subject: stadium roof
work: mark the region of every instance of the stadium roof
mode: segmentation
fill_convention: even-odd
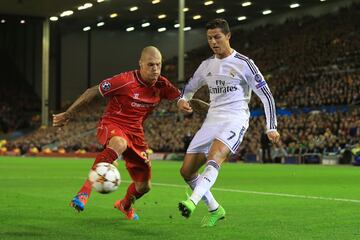
[[[103,22],[99,27],[110,29],[124,30],[129,27],[133,27],[137,30],[155,30],[161,27],[165,27],[168,29],[174,29],[178,16],[178,0],[0,0],[0,18],[4,18],[9,15],[50,18],[52,16],[57,16],[59,20],[55,22],[68,30],[82,29],[86,26],[97,27],[98,22]],[[266,10],[271,10],[271,14],[280,14],[295,10],[293,8],[306,8],[328,3],[326,0],[303,0],[299,1],[293,0],[253,0],[249,1],[245,0],[187,0],[185,5],[188,10],[185,15],[186,19],[186,25],[195,28],[204,26],[204,23],[211,19],[218,17],[226,18],[231,24],[243,22],[250,22],[265,17],[263,12]],[[59,16],[66,10],[74,11],[72,15],[64,17]],[[291,9],[290,4],[295,4],[298,2],[301,6],[293,5]],[[93,5],[87,9],[86,2]],[[342,0],[331,0],[331,2],[339,2]],[[78,10],[81,5],[84,9]],[[165,15],[162,19],[159,15]],[[146,24],[142,26],[145,22],[151,25]]]

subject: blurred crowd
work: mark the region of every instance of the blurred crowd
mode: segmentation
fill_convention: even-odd
[[[259,27],[250,31],[237,30],[232,33],[232,46],[240,52],[253,59],[267,80],[272,91],[278,108],[287,108],[290,112],[295,109],[307,108],[313,110],[308,113],[302,113],[296,110],[292,115],[278,116],[278,124],[282,142],[277,146],[272,146],[272,158],[276,158],[276,154],[322,153],[337,153],[346,147],[360,142],[360,65],[360,4],[355,4],[350,7],[341,10],[336,14],[329,14],[318,18],[310,17],[287,21],[280,25],[270,25]],[[44,147],[69,152],[81,149],[88,151],[99,151],[102,147],[96,141],[96,130],[97,122],[101,115],[105,102],[101,102],[82,112],[66,127],[60,130],[51,127],[43,128],[7,144],[7,148],[12,149],[17,148],[22,154],[35,147],[41,151]],[[189,115],[184,115],[177,110],[175,103],[162,102],[151,115],[145,123],[145,134],[149,145],[154,151],[175,152],[183,152],[197,129],[201,126],[204,116],[196,113]],[[240,155],[257,154],[262,147],[261,139],[264,132],[264,117],[251,118],[250,126],[239,150]],[[206,59],[211,53],[207,46],[190,51],[186,55],[186,77],[190,77],[202,60]],[[177,65],[176,59],[171,59],[163,65],[163,74],[172,80],[176,79]],[[342,105],[351,106],[347,112],[339,111],[330,113],[318,111],[320,106],[337,106]],[[263,106],[257,97],[253,95],[250,105],[250,109],[259,109]],[[208,92],[206,88],[202,88],[195,96],[199,99],[208,100]],[[5,109],[0,109],[1,116],[0,121],[10,122],[7,126],[15,122],[10,119],[5,120],[6,105],[0,104]],[[14,114],[14,118],[19,116]]]
[[[272,146],[270,153],[271,155],[269,161],[273,161],[277,157],[283,158],[289,155],[296,155],[309,153],[328,154],[340,154],[343,149],[349,148],[360,143],[360,108],[357,108],[350,112],[341,112],[327,113],[319,111],[313,111],[309,113],[296,113],[289,116],[278,116],[278,125],[282,127],[280,128],[281,136],[281,141],[278,145]],[[259,151],[265,148],[260,140],[263,132],[265,121],[264,117],[259,117],[251,119],[250,126],[242,144],[239,149],[240,157],[249,154],[261,155]]]
[[[8,150],[17,149],[22,155],[34,149],[38,149],[34,151],[41,151],[45,149],[48,149],[56,152],[60,150],[66,152],[74,152],[78,150],[83,150],[89,152],[95,152],[101,150],[102,146],[97,143],[96,138],[96,134],[97,122],[101,115],[101,111],[105,105],[105,101],[103,102],[97,101],[92,106],[77,114],[75,118],[71,120],[67,126],[62,128],[46,127],[43,126],[32,132],[13,141],[8,142],[6,146]],[[95,108],[98,111],[94,111]]]
[[[4,134],[9,133],[22,129],[33,128],[40,124],[40,100],[36,95],[31,93],[30,88],[26,83],[20,84],[20,86],[16,85],[10,81],[11,82],[0,82],[0,134]]]

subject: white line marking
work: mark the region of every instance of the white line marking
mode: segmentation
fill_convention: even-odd
[[[307,199],[324,200],[328,201],[347,202],[356,203],[360,203],[360,200],[354,199],[337,198],[327,197],[314,196],[304,195],[289,194],[283,193],[261,192],[257,191],[241,190],[236,189],[218,188],[213,188],[211,189],[215,191],[232,192],[249,194],[262,195],[272,196],[285,197],[296,198]],[[29,179],[63,179],[61,180],[68,179],[86,179],[83,177],[43,177],[45,178],[39,177],[33,177],[26,176],[22,177],[0,177],[1,180],[6,180]],[[189,187],[186,185],[172,184],[160,183],[156,183],[152,182],[152,185],[158,186],[169,187],[181,188],[185,189]],[[133,181],[123,180],[122,181],[122,182],[126,183],[130,183]]]
[[[312,196],[304,195],[300,195],[281,193],[261,192],[256,191],[240,190],[236,189],[218,188],[212,188],[212,190],[217,191],[229,192],[244,193],[248,194],[265,195],[271,196],[288,197],[294,198],[311,199],[319,200],[336,201],[345,202],[360,203],[360,200],[354,199],[337,198],[327,197]],[[152,185],[168,187],[187,188],[187,186],[185,185],[170,184],[158,183],[152,183]],[[130,183],[130,181],[124,181],[122,182],[126,182]]]

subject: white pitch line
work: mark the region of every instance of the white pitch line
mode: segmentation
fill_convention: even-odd
[[[332,201],[343,202],[360,203],[360,200],[354,199],[337,198],[325,197],[314,196],[304,195],[289,194],[283,193],[261,192],[257,191],[241,190],[236,189],[218,188],[213,188],[211,189],[217,191],[230,192],[243,193],[247,194],[264,195],[270,196],[287,197],[293,198],[310,199],[321,200]],[[48,177],[44,178],[40,177],[27,177],[25,176],[20,178],[18,177],[0,177],[0,179],[6,180],[13,179],[86,179],[82,177]],[[156,183],[152,182],[152,185],[159,186],[169,187],[182,188],[184,189],[188,187],[187,185],[172,184],[160,183]],[[129,183],[133,181],[123,180],[122,181],[122,182]]]
[[[360,203],[360,200],[354,199],[337,198],[325,197],[314,196],[302,195],[291,194],[281,193],[261,192],[256,191],[240,190],[236,189],[216,188],[212,188],[212,190],[218,191],[229,192],[244,193],[248,194],[265,195],[271,196],[288,197],[293,198],[312,199],[319,200],[336,201],[345,202]],[[152,183],[152,185],[168,187],[185,188],[188,186],[184,185],[172,184],[156,183]],[[122,181],[125,182],[130,183],[130,181]]]

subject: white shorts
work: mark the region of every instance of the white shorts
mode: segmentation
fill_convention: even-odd
[[[233,121],[229,122],[222,122],[217,125],[209,124],[204,124],[198,131],[195,135],[190,144],[187,150],[187,153],[204,153],[207,155],[212,144],[215,139],[216,139],[224,143],[229,149],[233,153],[235,153],[242,141],[246,131],[249,125],[249,119],[235,122]]]

